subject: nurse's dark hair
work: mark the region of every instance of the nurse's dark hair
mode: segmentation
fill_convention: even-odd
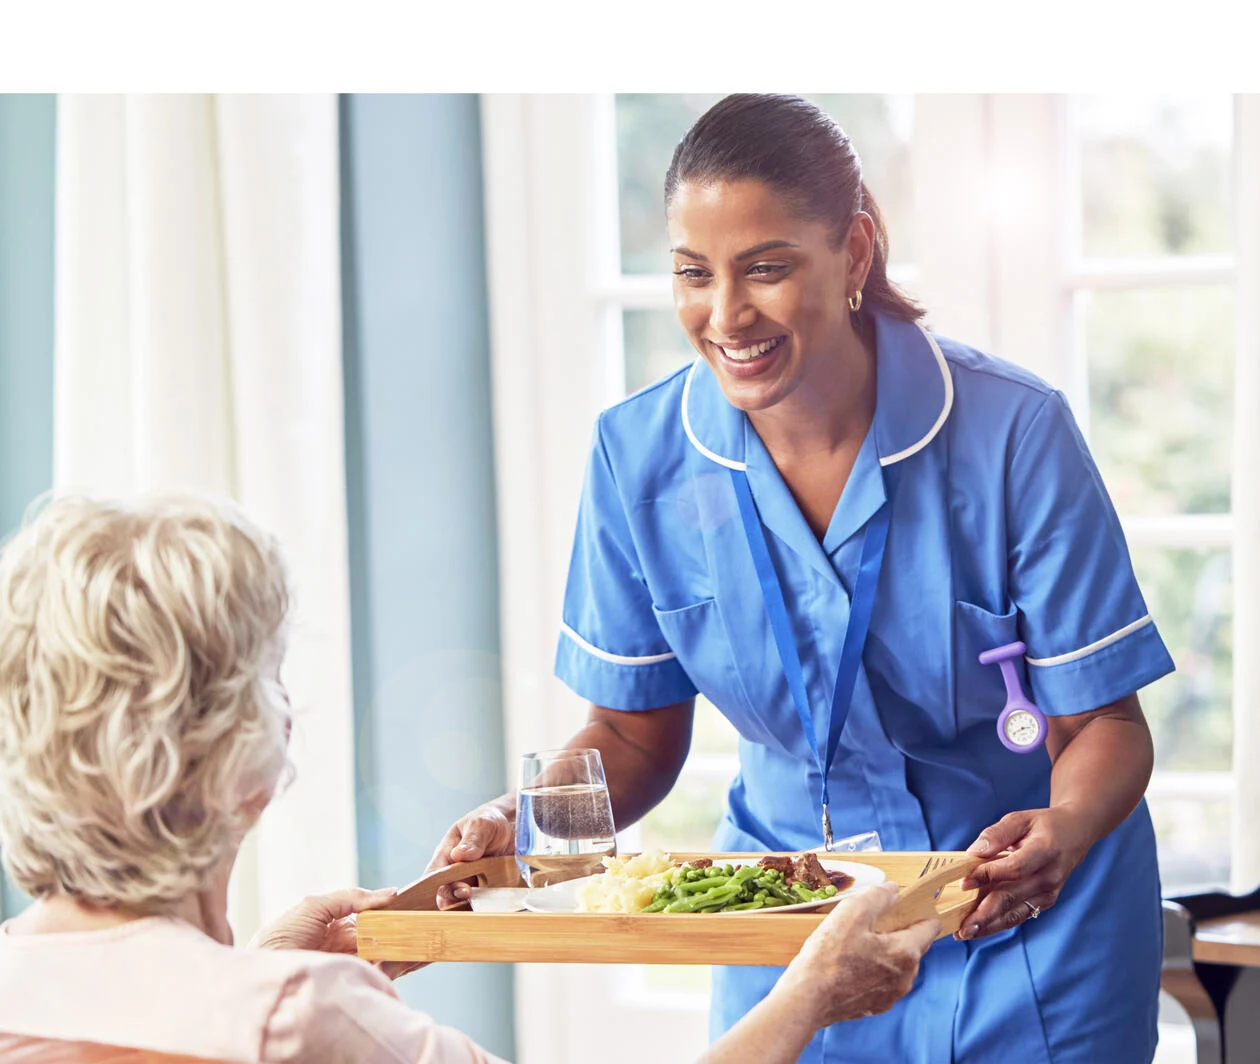
[[[874,225],[875,247],[859,314],[876,309],[902,320],[917,321],[925,312],[887,279],[888,237],[879,207],[863,181],[861,161],[847,134],[829,115],[799,96],[764,94],[736,94],[724,98],[699,117],[676,146],[665,180],[665,199],[667,210],[681,184],[694,181],[707,183],[748,179],[760,181],[772,188],[805,218],[832,223],[836,244],[842,242],[859,210],[868,214]]]

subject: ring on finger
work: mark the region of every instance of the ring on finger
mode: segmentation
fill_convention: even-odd
[[[1036,919],[1041,915],[1042,909],[1030,900],[1025,899],[1024,903],[1028,910],[1030,919]]]

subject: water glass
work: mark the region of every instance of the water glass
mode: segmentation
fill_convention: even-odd
[[[610,800],[599,750],[572,748],[531,753],[523,755],[517,801],[517,829],[516,856],[522,875],[531,888],[602,872],[602,857],[616,854],[615,833]]]

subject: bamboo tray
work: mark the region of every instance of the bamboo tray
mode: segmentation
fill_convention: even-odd
[[[436,910],[436,891],[442,884],[475,878],[481,886],[523,886],[514,856],[482,859],[434,871],[404,889],[387,908],[357,914],[358,954],[365,959],[422,962],[498,962],[771,965],[786,965],[833,905],[807,912],[737,915],[705,914],[606,914],[474,913],[465,909]],[[960,852],[883,852],[833,855],[844,860],[877,866],[902,887],[899,899],[878,924],[881,930],[897,929],[933,915],[942,920],[941,936],[952,934],[977,904],[977,891],[962,891],[956,884],[981,862],[979,858]],[[715,862],[763,858],[766,853],[734,854],[673,853],[674,859],[712,857]]]

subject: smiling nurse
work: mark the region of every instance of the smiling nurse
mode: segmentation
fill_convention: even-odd
[[[1154,1054],[1161,939],[1160,897],[1153,831],[1142,795],[1152,768],[1152,743],[1135,691],[1174,668],[1137,587],[1116,513],[1062,395],[1028,372],[923,329],[920,311],[886,280],[886,236],[850,140],[823,112],[793,96],[729,96],[698,120],[677,147],[665,183],[677,315],[700,358],[600,415],[581,502],[556,673],[593,704],[589,722],[571,744],[602,750],[618,825],[633,823],[669,791],[688,752],[695,694],[704,693],[740,730],[740,766],[713,847],[727,851],[812,848],[823,840],[824,809],[836,836],[877,828],[887,849],[967,849],[991,859],[975,875],[984,899],[958,939],[940,942],[925,956],[916,990],[891,1012],[820,1031],[801,1061],[855,1064],[1006,1064],[1147,1064]],[[1021,757],[1000,742],[995,725],[1006,699],[999,670],[978,662],[980,652],[1019,640],[1027,646],[1018,671],[1049,720],[1045,746]],[[509,794],[465,816],[439,845],[435,865],[513,849],[515,806]],[[777,969],[716,969],[711,1026],[727,1030],[774,986]]]

